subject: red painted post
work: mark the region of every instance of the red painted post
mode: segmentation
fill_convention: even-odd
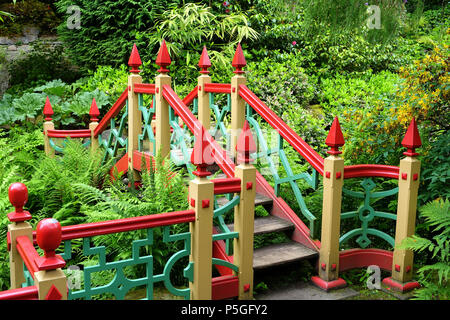
[[[91,151],[94,152],[98,147],[98,139],[95,135],[95,130],[99,124],[98,122],[100,113],[94,97],[93,99],[89,113],[90,117],[89,131],[90,129],[91,133]]]
[[[342,194],[343,182],[344,160],[338,155],[342,153],[339,149],[345,143],[338,119],[336,116],[326,140],[326,144],[331,148],[327,153],[331,155],[324,160],[323,196],[322,217],[321,244],[319,262],[320,267],[318,271],[319,275],[312,277],[312,282],[320,288],[327,291],[333,289],[340,288],[346,285],[345,281],[339,277],[339,246]]]
[[[414,150],[422,145],[415,119],[413,118],[401,144],[408,150],[404,154],[406,157],[400,161],[399,177],[398,181],[399,185],[396,227],[395,236],[395,245],[392,264],[392,276],[383,280],[383,283],[393,290],[405,292],[419,287],[419,283],[412,280],[413,266],[414,259],[412,250],[401,249],[397,247],[407,238],[412,236],[415,231],[415,225],[420,172],[420,161],[416,158],[419,154]]]
[[[28,199],[28,191],[26,186],[22,183],[14,183],[10,185],[8,192],[10,202],[15,208],[15,210],[7,215],[11,222],[8,226],[8,236],[10,243],[9,253],[10,271],[10,284],[12,289],[20,288],[21,285],[25,280],[23,273],[23,266],[24,262],[17,249],[17,238],[24,236],[28,237],[31,242],[33,238],[31,225],[26,221],[32,218],[31,214],[23,209]]]
[[[54,130],[54,124],[52,121],[52,116],[54,113],[51,105],[48,96],[47,96],[43,111],[43,113],[45,117],[45,121],[43,125],[44,135],[44,150],[47,156],[53,157],[55,153],[55,151],[50,145],[48,134],[48,130]]]

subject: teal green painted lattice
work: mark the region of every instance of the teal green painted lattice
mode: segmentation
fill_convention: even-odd
[[[127,149],[128,138],[124,134],[126,129],[128,125],[128,99],[126,105],[122,114],[119,121],[119,125],[120,126],[116,127],[116,119],[112,118],[110,121],[110,130],[108,138],[103,139],[101,133],[98,137],[99,141],[99,145],[104,148],[104,152],[103,163],[113,158],[117,155],[119,148],[123,148]]]
[[[49,145],[56,151],[62,153],[64,152],[64,148],[66,147],[66,141],[69,139],[67,138],[63,138],[65,139],[61,142],[62,146],[58,146],[54,140],[53,142],[53,138],[49,138]],[[88,147],[91,143],[91,142],[90,138],[81,145],[84,147]]]
[[[144,141],[148,141],[153,145],[153,150],[148,150],[154,155],[156,154],[156,150],[155,136],[151,124],[153,117],[155,113],[155,106],[156,102],[153,95],[152,98],[152,103],[151,101],[152,107],[147,109],[144,105],[143,96],[142,94],[138,94],[138,108],[141,112],[142,116],[142,123],[143,127],[142,132],[138,137],[138,150],[142,152],[147,151],[144,148]]]
[[[394,214],[380,211],[376,211],[372,205],[373,199],[380,199],[398,193],[398,187],[386,191],[372,192],[376,185],[371,178],[366,178],[361,182],[364,192],[360,192],[349,190],[343,187],[343,194],[347,195],[354,198],[363,200],[363,204],[355,211],[341,213],[341,219],[358,218],[361,222],[361,228],[357,228],[347,232],[340,237],[340,244],[344,243],[350,239],[357,236],[356,242],[360,245],[361,248],[366,248],[371,244],[371,240],[367,237],[370,235],[378,237],[386,241],[393,247],[395,242],[393,237],[375,228],[369,228],[369,224],[373,221],[375,217],[384,218],[396,221],[396,215]]]
[[[83,249],[82,251],[85,256],[94,256],[96,259],[96,265],[85,266],[83,270],[83,285],[81,289],[77,289],[69,290],[69,300],[74,299],[85,299],[90,300],[92,297],[108,293],[114,295],[116,299],[120,300],[124,299],[129,290],[136,287],[146,286],[146,296],[143,300],[149,300],[153,299],[153,288],[155,283],[159,282],[163,282],[168,290],[174,295],[189,299],[190,295],[190,288],[179,289],[174,287],[170,279],[170,274],[175,263],[181,259],[190,255],[191,247],[190,241],[191,237],[189,232],[177,234],[170,234],[170,226],[163,227],[163,242],[166,243],[178,241],[183,241],[184,245],[183,250],[176,252],[169,258],[164,267],[163,273],[155,275],[153,273],[153,255],[140,256],[140,248],[144,246],[152,246],[153,242],[153,229],[146,229],[146,239],[136,240],[132,242],[132,258],[123,260],[110,262],[106,262],[106,250],[105,246],[91,247],[91,238],[82,238]],[[103,271],[114,272],[114,277],[110,282],[105,285],[99,286],[92,286],[92,274]],[[130,279],[125,276],[123,268],[140,265],[145,266],[145,276],[135,279]],[[72,242],[69,240],[64,242],[64,252],[61,256],[67,261],[71,259],[72,255]],[[192,263],[188,263],[184,273],[185,277],[189,278],[192,273]]]

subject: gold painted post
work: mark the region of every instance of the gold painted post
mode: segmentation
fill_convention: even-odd
[[[139,134],[141,133],[142,127],[141,113],[139,107],[138,94],[134,92],[134,85],[137,84],[142,83],[142,78],[139,74],[140,70],[138,69],[142,64],[136,45],[134,44],[128,63],[131,68],[129,77],[128,78],[128,151],[127,149],[129,171],[133,176],[133,181],[135,182],[140,180],[140,176],[138,171],[134,170],[133,163],[134,151],[137,151],[139,147]]]
[[[211,300],[212,294],[212,239],[213,217],[214,195],[214,184],[206,178],[211,173],[206,170],[207,164],[203,153],[207,141],[203,141],[204,132],[202,127],[201,135],[196,137],[196,141],[191,156],[191,162],[197,166],[197,170],[192,173],[197,176],[194,180],[190,181],[189,188],[189,199],[190,209],[195,210],[195,222],[190,223],[191,241],[191,250],[190,261],[193,262],[194,269],[193,276],[193,281],[189,283],[191,296],[191,300]]]
[[[236,151],[237,140],[245,121],[245,103],[244,99],[240,97],[239,92],[240,85],[246,85],[246,79],[244,75],[245,72],[241,69],[246,65],[246,61],[240,44],[239,42],[231,65],[237,69],[234,72],[236,75],[232,77],[231,82],[231,151],[233,156],[236,157]]]
[[[47,95],[46,102],[44,108],[43,113],[45,117],[45,121],[43,125],[44,135],[44,150],[46,155],[50,157],[54,157],[55,154],[55,150],[51,147],[50,143],[50,139],[48,136],[48,130],[54,130],[54,123],[52,122],[52,118],[51,118],[54,113],[51,106],[48,96]]]
[[[89,113],[90,117],[90,120],[89,129],[91,133],[91,152],[93,153],[97,150],[99,145],[98,138],[99,137],[95,137],[94,132],[98,125],[98,118],[100,114],[94,97],[93,99]]]
[[[206,47],[204,47],[199,61],[198,65],[202,70],[200,71],[201,75],[198,78],[198,119],[206,130],[210,130],[210,115],[209,94],[205,90],[205,83],[211,83],[211,78],[209,74],[208,68],[212,66],[208,55]]]
[[[325,143],[332,149],[327,152],[331,155],[324,160],[323,195],[322,220],[321,241],[319,264],[319,276],[312,277],[313,283],[322,289],[327,291],[333,289],[344,287],[347,283],[341,278],[339,278],[339,249],[340,221],[342,194],[344,170],[344,161],[339,155],[340,153],[339,148],[345,144],[337,116],[334,120]]]
[[[234,240],[234,258],[233,262],[239,269],[238,275],[239,279],[239,294],[238,298],[241,300],[251,300],[253,297],[253,258],[254,236],[254,204],[256,192],[256,169],[251,163],[250,154],[256,152],[256,146],[248,123],[246,120],[236,145],[238,166],[235,169],[235,177],[240,178],[241,182],[240,203],[234,208],[234,231],[239,233],[239,237]]]
[[[398,182],[399,186],[395,240],[395,244],[392,267],[392,277],[384,279],[383,283],[397,291],[405,292],[419,287],[418,281],[412,281],[413,265],[413,250],[399,249],[398,246],[407,238],[412,236],[415,231],[415,227],[420,171],[420,161],[415,157],[419,155],[414,150],[422,145],[416,123],[414,117],[401,144],[408,150],[403,154],[407,156],[400,161],[399,179]]]
[[[170,155],[170,139],[171,135],[170,133],[169,110],[170,106],[163,96],[163,87],[166,85],[171,86],[171,78],[168,74],[169,71],[166,67],[170,65],[171,61],[165,41],[163,40],[155,63],[160,66],[159,73],[155,80],[155,88],[156,92],[155,97],[156,101],[155,105],[156,123],[156,134],[155,138],[156,146],[156,153],[160,152],[161,157],[163,158]]]
[[[52,218],[44,219],[39,222],[36,229],[36,239],[39,246],[45,253],[44,257],[40,257],[35,261],[39,271],[35,272],[34,276],[35,280],[35,285],[38,290],[38,300],[67,300],[68,296],[68,290],[67,279],[61,268],[67,264],[65,262],[60,256],[55,254],[55,251],[59,246],[61,242],[62,236],[61,226],[57,220]]]
[[[23,272],[23,266],[24,262],[21,256],[17,250],[16,239],[21,236],[27,236],[31,241],[33,240],[32,229],[31,225],[26,221],[32,218],[29,212],[22,210],[27,201],[28,197],[28,191],[26,187],[23,183],[14,183],[10,185],[8,192],[10,202],[15,207],[15,211],[8,214],[8,219],[12,222],[8,226],[8,230],[10,245],[9,251],[10,271],[10,285],[11,289],[16,289],[21,287],[21,284],[25,282],[25,278]]]

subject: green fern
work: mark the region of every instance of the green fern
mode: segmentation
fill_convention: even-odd
[[[421,214],[425,219],[428,226],[433,227],[433,231],[437,233],[431,240],[420,237],[416,235],[406,239],[402,243],[398,248],[409,249],[419,253],[427,250],[433,255],[430,257],[438,262],[431,265],[426,265],[418,269],[419,282],[423,285],[421,289],[416,290],[415,295],[415,299],[450,299],[450,288],[448,284],[448,280],[450,272],[450,203],[448,199],[443,200],[439,199],[428,203],[421,208]]]

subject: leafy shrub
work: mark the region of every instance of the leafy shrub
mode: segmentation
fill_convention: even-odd
[[[417,252],[428,251],[435,263],[430,265],[426,265],[419,268],[417,272],[422,288],[415,290],[415,298],[421,300],[448,300],[450,297],[450,287],[448,284],[448,278],[450,274],[450,253],[449,249],[450,243],[450,203],[448,199],[443,200],[430,202],[421,208],[421,215],[425,217],[428,226],[433,227],[434,235],[432,240],[415,235],[406,239],[401,243],[400,248],[409,249]]]
[[[136,36],[137,32],[143,32],[154,25],[156,16],[170,6],[179,4],[180,0],[166,0],[136,1],[132,0],[106,1],[101,2],[85,0],[58,0],[55,4],[64,21],[58,26],[58,34],[67,47],[67,51],[76,64],[85,69],[93,69],[99,65],[108,65],[117,66],[128,61],[133,42],[136,42],[139,48],[145,48],[146,44],[143,40],[137,41]],[[67,13],[67,7],[77,5],[81,11],[81,28],[68,29],[66,22],[71,13]],[[155,52],[147,52],[152,55]]]
[[[53,45],[38,41],[33,43],[31,51],[23,55],[9,64],[9,73],[11,74],[10,85],[12,86],[19,85],[18,91],[30,88],[37,85],[56,79],[60,79],[69,83],[73,82],[80,77],[80,73],[73,67],[70,62],[63,54],[63,47],[60,45]]]
[[[40,1],[32,0],[25,0],[12,3],[4,4],[0,5],[0,9],[12,15],[5,18],[5,23],[0,24],[0,35],[5,36],[18,35],[22,35],[25,26],[29,25],[36,26],[40,29],[40,32],[46,34],[53,33],[58,25],[60,20],[49,5],[45,4]]]

